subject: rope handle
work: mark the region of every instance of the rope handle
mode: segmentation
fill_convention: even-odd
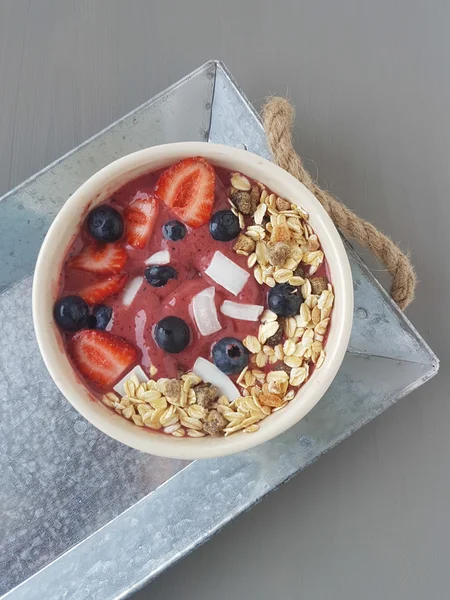
[[[335,224],[347,238],[354,240],[371,251],[393,277],[390,295],[403,311],[414,299],[416,283],[416,276],[410,260],[390,238],[378,230],[370,223],[357,215],[329,193],[318,186],[304,167],[300,158],[294,149],[292,135],[295,117],[294,107],[284,98],[280,97],[272,97],[263,108],[263,123],[275,161],[280,167],[287,171],[305,185],[321,203]]]

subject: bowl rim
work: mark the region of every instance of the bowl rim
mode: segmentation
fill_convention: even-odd
[[[329,216],[315,196],[301,183],[291,175],[270,161],[245,150],[207,142],[176,142],[143,149],[124,156],[105,166],[84,182],[65,203],[53,221],[42,244],[35,267],[32,295],[32,310],[35,333],[40,351],[48,372],[63,395],[82,416],[105,434],[133,448],[158,456],[188,460],[224,456],[252,448],[279,435],[300,421],[320,400],[332,382],[343,360],[351,334],[353,314],[353,284],[349,261],[340,235]],[[179,160],[193,156],[202,156],[214,165],[228,161],[237,170],[264,183],[275,192],[276,185],[290,190],[289,199],[295,203],[306,205],[322,245],[325,240],[328,249],[325,253],[331,271],[333,289],[339,288],[333,313],[339,305],[340,320],[332,319],[330,328],[338,342],[327,348],[327,356],[320,370],[316,370],[285,409],[264,420],[259,430],[251,434],[240,432],[227,437],[177,438],[143,429],[117,415],[98,401],[93,402],[87,390],[75,372],[61,344],[60,334],[48,311],[49,297],[53,305],[56,286],[54,278],[52,291],[48,282],[54,264],[61,266],[67,250],[78,230],[80,219],[90,207],[103,201],[100,190],[120,177],[124,177],[122,184],[137,177],[136,173],[139,169],[150,172],[159,166],[146,167],[149,162],[169,166]],[[73,231],[63,253],[57,251],[62,246],[54,241],[62,235],[63,231]],[[64,221],[70,212],[76,210],[80,214],[74,227],[74,218]],[[60,267],[54,275],[59,279]],[[254,172],[263,173],[254,178]],[[104,410],[112,416],[108,418]],[[272,184],[266,183],[271,178]]]

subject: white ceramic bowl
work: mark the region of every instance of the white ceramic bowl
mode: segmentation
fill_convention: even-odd
[[[56,217],[45,238],[36,265],[33,289],[33,315],[35,330],[40,350],[48,371],[61,392],[84,417],[99,429],[113,438],[136,449],[156,455],[184,459],[208,458],[231,454],[256,446],[275,437],[294,425],[312,409],[329,387],[343,359],[351,332],[353,308],[353,289],[350,267],[342,241],[333,223],[316,198],[296,179],[272,163],[247,151],[210,143],[189,142],[163,145],[142,150],[126,156],[103,168],[82,185],[69,199]],[[285,409],[263,420],[258,431],[250,434],[240,432],[227,437],[177,438],[140,428],[106,408],[101,402],[94,401],[74,371],[64,351],[61,337],[52,317],[53,306],[58,290],[58,283],[65,256],[88,210],[103,202],[125,183],[148,172],[168,166],[184,158],[193,156],[202,156],[214,165],[241,172],[265,184],[275,193],[303,206],[310,213],[310,223],[320,240],[328,263],[335,294],[335,303],[326,348],[326,358],[322,367],[314,371],[311,377]]]

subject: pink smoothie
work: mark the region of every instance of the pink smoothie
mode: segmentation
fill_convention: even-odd
[[[145,279],[131,306],[125,307],[121,301],[122,293],[103,302],[113,308],[113,324],[109,331],[124,338],[141,350],[140,364],[146,369],[152,364],[158,369],[158,377],[177,377],[179,370],[184,372],[191,369],[197,357],[210,358],[211,347],[221,338],[229,336],[243,340],[246,335],[257,335],[259,323],[232,319],[222,314],[219,309],[224,300],[253,304],[266,305],[267,287],[259,285],[247,265],[247,257],[233,252],[234,240],[230,242],[218,242],[211,237],[208,224],[189,230],[184,239],[176,242],[164,239],[161,226],[177,217],[161,202],[157,221],[148,245],[143,251],[126,246],[129,257],[124,270],[130,277],[143,276],[147,266],[144,261],[159,250],[168,250],[170,254],[170,264],[177,272],[177,278],[171,280],[164,286],[159,288],[150,286]],[[170,315],[180,317],[189,325],[191,332],[191,342],[185,350],[177,354],[168,354],[158,347],[153,338],[153,327],[162,318]],[[205,273],[213,255],[218,250],[251,274],[241,293],[236,297],[209,278]],[[206,337],[200,336],[191,312],[190,304],[193,296],[212,285],[216,288],[215,299],[218,318],[223,329]],[[108,204],[122,212],[139,191],[152,192],[160,172],[155,172],[132,181],[116,192]],[[97,280],[97,276],[84,272],[65,268],[62,274],[60,296],[75,294],[83,287]],[[225,186],[229,183],[230,173],[221,169],[216,169],[216,187],[214,211],[229,208]],[[92,242],[84,227],[70,250],[67,258],[79,252],[83,246]]]
[[[232,248],[236,241],[224,242],[216,241],[211,236],[208,223],[196,229],[187,228],[187,235],[180,241],[166,240],[162,234],[162,226],[169,221],[180,220],[161,200],[157,220],[146,248],[141,250],[125,245],[128,259],[124,269],[130,280],[138,276],[144,277],[143,282],[135,298],[129,307],[123,305],[122,293],[108,298],[103,303],[113,308],[113,319],[107,329],[111,333],[123,338],[139,350],[138,362],[147,372],[151,364],[157,368],[157,378],[174,378],[192,369],[196,359],[201,356],[211,360],[211,347],[223,337],[234,337],[242,341],[247,335],[257,336],[260,321],[251,322],[233,319],[222,314],[219,309],[224,300],[267,306],[268,286],[258,284],[253,275],[253,269],[247,267],[247,257],[236,253]],[[177,354],[170,354],[162,350],[156,343],[153,336],[153,330],[156,323],[166,316],[176,316],[184,320],[190,328],[191,338],[188,348]],[[205,272],[217,250],[251,274],[246,284],[237,297],[208,277]],[[191,300],[197,293],[214,285],[217,314],[222,330],[205,337],[199,333],[191,311]],[[153,193],[158,179],[162,171],[157,171],[132,181],[117,191],[107,203],[115,208],[123,215],[130,202],[141,192]],[[170,266],[176,270],[177,276],[162,287],[152,287],[145,279],[144,273],[148,266],[145,262],[151,255],[166,249],[170,254]],[[98,281],[101,277],[65,266],[61,276],[59,297],[76,294],[87,285]],[[230,208],[227,198],[231,172],[216,167],[215,199],[213,212]],[[67,259],[77,254],[93,241],[83,224],[79,234],[68,253]],[[325,260],[314,276],[330,276]],[[87,380],[86,386],[97,395],[101,390]],[[265,370],[283,368],[282,364],[266,365]],[[65,344],[70,342],[71,334],[63,333]],[[125,235],[119,243],[125,244]],[[236,380],[237,374],[231,378]]]

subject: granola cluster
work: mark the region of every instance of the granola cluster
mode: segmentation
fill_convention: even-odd
[[[258,188],[259,200],[252,210],[252,222],[243,224],[242,232],[234,244],[235,253],[248,256],[248,266],[253,269],[254,276],[258,283],[273,287],[278,283],[287,283],[300,290],[303,301],[296,315],[286,318],[279,318],[274,312],[267,310],[261,315],[258,336],[248,336],[242,341],[251,354],[250,365],[239,375],[238,382],[244,397],[252,396],[263,408],[269,406],[276,410],[282,408],[294,397],[298,387],[306,381],[312,372],[312,367],[320,368],[325,360],[324,344],[334,300],[333,288],[325,276],[314,276],[324,261],[324,255],[317,237],[308,222],[309,215],[302,207],[267,192],[263,185],[258,183],[252,186],[249,180],[240,174],[231,179],[232,188],[229,195],[232,209],[242,222],[239,203],[232,201],[236,194],[234,181],[238,181],[239,189],[255,197]]]
[[[197,437],[227,435],[242,429],[246,432],[257,431],[256,423],[272,413],[271,405],[264,406],[250,396],[240,397],[231,403],[225,396],[221,396],[216,386],[203,382],[195,373],[185,373],[178,379],[161,378],[157,380],[151,379],[146,382],[140,382],[134,373],[124,384],[125,393],[121,398],[113,392],[106,394],[102,400],[105,405],[113,409],[123,417],[133,421],[136,426],[162,431],[177,437]]]

